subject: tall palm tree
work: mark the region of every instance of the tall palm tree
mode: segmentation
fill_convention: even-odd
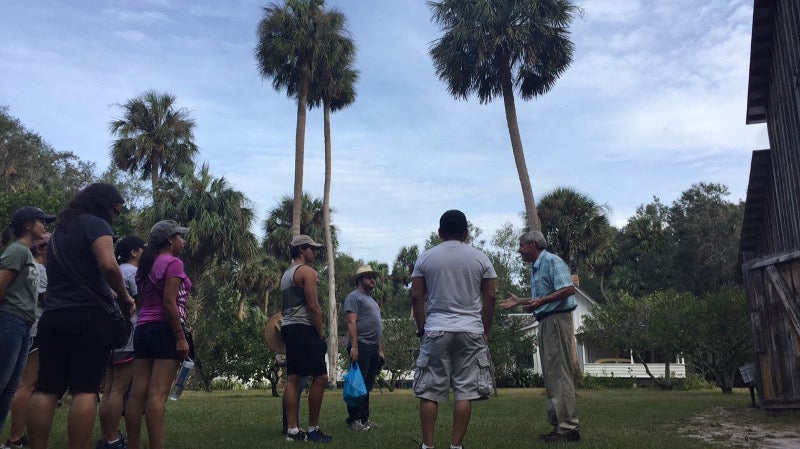
[[[578,9],[568,0],[478,0],[474,1],[445,0],[428,2],[433,12],[433,20],[443,28],[444,36],[435,41],[430,51],[437,75],[447,83],[450,95],[464,100],[473,92],[484,105],[497,97],[502,97],[516,166],[521,185],[529,228],[539,230],[540,225],[521,140],[515,105],[514,90],[516,86],[523,100],[536,97],[549,91],[571,63],[573,51],[567,27]]]
[[[175,95],[150,90],[138,97],[131,99],[121,106],[124,112],[123,117],[110,123],[109,128],[112,134],[118,137],[111,146],[112,163],[118,168],[133,174],[140,173],[142,179],[151,178],[153,201],[156,201],[160,177],[168,177],[182,171],[190,173],[193,169],[193,159],[199,150],[193,141],[194,120],[190,118],[188,109],[175,107]]]
[[[287,0],[283,6],[273,3],[265,8],[264,17],[259,24],[257,31],[258,41],[255,51],[255,55],[262,77],[272,79],[272,85],[275,90],[286,90],[287,95],[297,99],[297,113],[295,143],[295,167],[294,192],[292,215],[292,235],[300,235],[300,218],[302,205],[304,153],[306,114],[309,92],[315,64],[320,55],[325,28],[319,26],[325,15],[324,0]]]
[[[332,168],[331,154],[332,150],[330,122],[330,114],[346,107],[355,101],[356,94],[354,86],[359,75],[353,68],[356,50],[355,45],[346,31],[344,15],[335,8],[324,14],[321,26],[326,29],[325,35],[323,57],[316,66],[309,95],[309,107],[323,106],[324,127],[325,171],[323,203],[323,221],[327,259],[329,323],[336,323],[336,302],[335,257],[331,232],[330,203],[330,191]],[[330,324],[328,340],[329,377],[332,388],[336,386],[338,348],[337,327]]]

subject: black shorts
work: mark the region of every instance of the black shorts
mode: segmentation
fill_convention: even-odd
[[[281,327],[281,334],[286,346],[286,357],[287,371],[288,375],[315,376],[326,374],[327,370],[325,362],[325,355],[327,351],[327,345],[325,340],[320,338],[315,330],[312,326],[301,324],[294,324]]]
[[[143,324],[136,327],[134,333],[134,355],[136,359],[183,359],[176,353],[176,338],[170,325],[164,321],[157,321]],[[193,357],[192,345],[190,343],[190,357]]]
[[[40,319],[37,335],[39,346],[40,365],[38,375],[38,380],[35,391],[53,394],[60,397],[68,388],[71,393],[97,393],[108,364],[112,348],[112,320],[100,307],[81,307],[52,310],[45,312]]]

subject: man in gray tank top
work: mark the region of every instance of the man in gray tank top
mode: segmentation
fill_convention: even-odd
[[[281,334],[286,345],[287,381],[284,394],[287,420],[286,441],[309,441],[327,443],[333,441],[331,436],[323,434],[319,427],[319,418],[323,396],[328,380],[325,358],[327,347],[324,336],[321,310],[317,294],[318,279],[316,270],[307,265],[315,260],[315,250],[323,246],[306,235],[295,236],[290,245],[291,265],[283,275],[280,286],[281,290],[283,320],[281,326]],[[298,397],[298,387],[301,377],[313,377],[308,397],[309,405],[308,433],[301,432],[297,421]]]

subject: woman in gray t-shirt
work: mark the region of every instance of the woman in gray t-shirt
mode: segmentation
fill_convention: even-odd
[[[38,282],[38,274],[30,248],[35,240],[40,239],[45,233],[45,223],[53,221],[55,217],[47,214],[35,207],[25,206],[14,212],[10,227],[4,234],[3,245],[9,243],[11,231],[16,240],[7,247],[0,258],[0,433],[4,424],[26,363],[30,344],[30,327],[34,321]]]

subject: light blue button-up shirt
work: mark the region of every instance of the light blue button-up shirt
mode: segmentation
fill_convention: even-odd
[[[532,267],[531,280],[532,299],[541,298],[566,287],[574,286],[568,266],[560,257],[543,249]],[[562,300],[544,304],[538,308],[533,312],[536,316],[547,315],[560,311],[570,311],[575,309],[577,302],[574,294]]]

